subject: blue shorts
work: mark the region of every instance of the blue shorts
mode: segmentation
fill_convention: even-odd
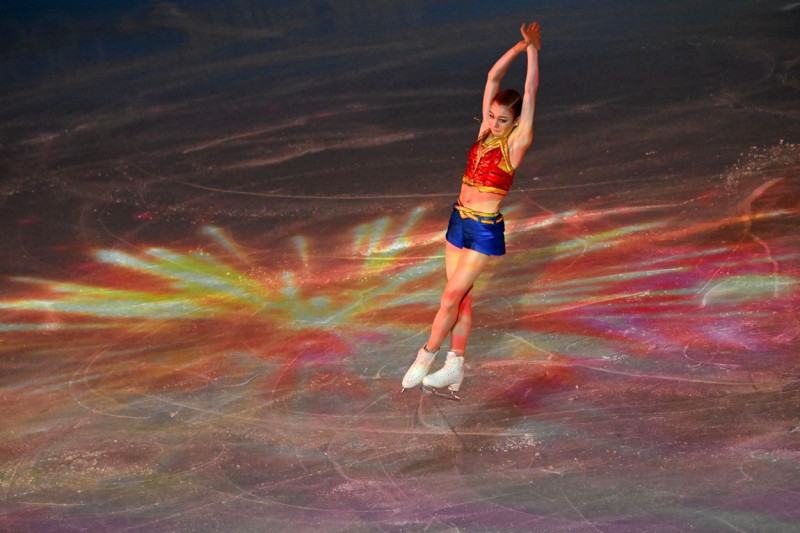
[[[499,213],[494,216],[479,216],[462,218],[461,212],[454,207],[450,219],[446,237],[446,241],[459,248],[467,248],[487,255],[500,256],[505,255],[504,228],[503,216]]]

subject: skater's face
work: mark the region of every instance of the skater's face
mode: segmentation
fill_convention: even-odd
[[[519,119],[514,117],[513,111],[508,107],[493,101],[490,107],[488,118],[488,122],[490,130],[493,136],[498,137],[505,137],[517,123]]]

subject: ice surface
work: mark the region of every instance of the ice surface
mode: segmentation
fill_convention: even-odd
[[[6,15],[0,105],[0,284],[1,528],[10,531],[687,531],[794,531],[800,515],[798,345],[800,176],[797,11],[785,2],[554,2],[456,3],[421,1],[399,3],[245,2],[223,11],[209,1],[116,5],[88,14],[77,4],[38,10],[17,6]],[[504,204],[509,254],[491,263],[478,285],[461,403],[400,389],[400,378],[427,334],[443,285],[443,231],[477,125],[482,85],[493,61],[518,39],[518,25],[534,18],[542,24],[543,45],[534,143]],[[522,84],[522,62],[508,74],[509,85]]]

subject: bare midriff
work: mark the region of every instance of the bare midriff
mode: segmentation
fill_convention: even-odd
[[[480,191],[477,187],[462,183],[459,199],[460,204],[473,210],[485,213],[495,213],[499,212],[499,208],[504,196],[496,193]]]

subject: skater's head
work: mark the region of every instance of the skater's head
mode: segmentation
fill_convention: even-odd
[[[509,89],[498,92],[491,102],[488,119],[491,132],[494,136],[501,137],[506,136],[518,123],[522,105],[522,99],[519,93],[513,89]]]
[[[522,105],[522,97],[518,92],[512,89],[507,89],[498,92],[493,98],[492,103],[496,103],[509,109],[507,110],[512,114],[512,118],[516,119],[520,116]]]

